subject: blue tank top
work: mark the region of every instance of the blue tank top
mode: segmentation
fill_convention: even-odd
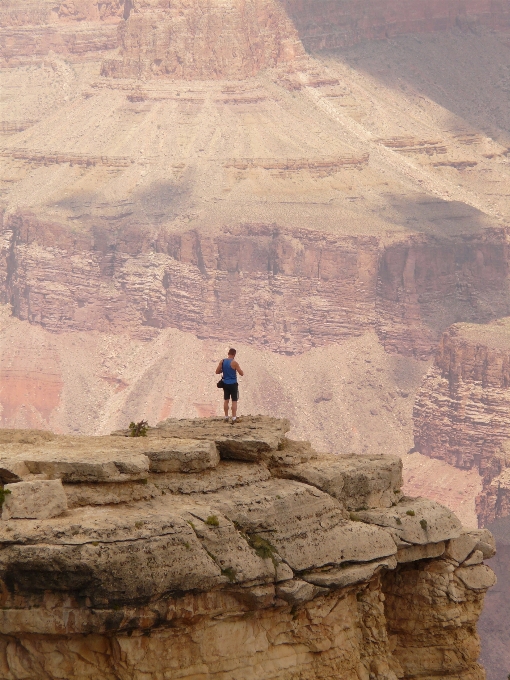
[[[236,370],[231,367],[232,359],[223,359],[223,382],[226,384],[237,384],[237,374]]]

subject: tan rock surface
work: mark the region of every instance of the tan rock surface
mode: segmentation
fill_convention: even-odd
[[[478,322],[508,314],[507,273],[508,173],[507,36],[483,28],[506,29],[509,17],[501,3],[359,2],[304,2],[210,3],[198,13],[196,3],[179,3],[186,21],[154,2],[29,2],[12,0],[1,7],[2,90],[5,96],[0,191],[6,210],[1,229],[0,289],[17,325],[0,339],[0,417],[3,425],[57,429],[62,432],[105,433],[145,414],[152,422],[169,417],[218,414],[217,395],[162,348],[173,337],[178,356],[194,347],[199,357],[195,366],[207,376],[217,343],[244,341],[258,370],[242,408],[291,418],[293,427],[323,451],[404,453],[412,447],[410,409],[419,374],[444,329],[457,320]],[[479,514],[487,519],[506,512],[508,480],[503,469],[493,470]],[[101,77],[102,64],[129,66],[130,55],[141,58],[143,80]],[[300,60],[296,30],[307,48],[334,47],[382,36],[389,39]],[[445,502],[470,486],[463,477],[454,477],[450,488],[440,488],[435,499]],[[131,487],[141,501],[165,488],[150,481],[142,495],[142,476]],[[15,469],[3,467],[0,477],[5,483],[28,477],[22,463]],[[387,357],[382,349],[409,357],[409,380],[402,380],[402,363]],[[73,503],[98,502],[102,497],[90,487],[76,494]],[[230,481],[212,471],[203,487],[230,488]],[[374,362],[370,372],[349,359],[353,353]],[[128,486],[104,495],[116,502],[127,497]],[[178,479],[166,488],[193,488],[193,480]],[[210,81],[175,81],[166,76],[178,73],[185,78],[208,77]],[[241,81],[217,80],[218,76],[255,74]],[[116,54],[119,32],[126,40]],[[305,350],[301,363],[290,361]]]
[[[348,519],[349,496],[340,499],[310,484],[270,476],[285,467],[303,467],[303,455],[318,462],[322,454],[283,437],[289,424],[265,417],[248,418],[236,434],[218,435],[223,424],[215,420],[184,421],[150,429],[147,438],[40,436],[36,433],[0,433],[4,457],[10,449],[21,461],[37,459],[41,469],[55,471],[56,450],[69,465],[75,442],[74,481],[24,481],[8,484],[13,501],[23,496],[25,488],[54,485],[70,498],[69,509],[56,518],[19,519],[6,515],[0,523],[0,577],[3,593],[0,614],[0,661],[5,680],[24,680],[28,677],[61,678],[64,671],[68,680],[114,678],[112,667],[121,677],[182,678],[249,668],[254,680],[337,677],[358,680],[376,672],[387,680],[398,680],[404,668],[411,679],[435,672],[436,659],[461,640],[471,651],[451,665],[451,680],[463,673],[477,677],[475,624],[484,592],[493,582],[492,572],[483,564],[458,567],[437,558],[445,545],[431,542],[407,548],[405,564],[397,563],[397,546],[409,546],[383,518],[389,514],[428,521],[432,539],[456,540],[460,533],[454,515],[434,502],[401,500],[388,510],[384,490],[399,481],[400,467],[395,460],[370,457],[360,461],[358,473],[354,458],[343,460],[343,470],[356,498],[360,487],[379,490],[380,506],[354,521]],[[219,439],[255,450],[264,441],[267,461],[275,454],[276,468],[259,462],[222,460],[213,468],[182,472],[183,453],[209,461]],[[131,459],[146,459],[147,484],[124,475],[96,475],[93,485],[82,467],[87,451],[96,470]],[[406,638],[395,632],[402,621],[401,609],[418,616],[429,649],[410,663]],[[451,639],[437,634],[437,616],[451,612],[450,600],[458,608]],[[419,574],[425,587],[434,586],[434,605],[406,587],[409,573]],[[148,472],[155,453],[179,464]],[[492,543],[489,533],[480,531],[466,534],[474,545]],[[414,539],[416,527],[406,521],[401,534]],[[181,439],[183,431],[201,433],[200,440]],[[417,508],[416,518],[404,514],[409,507]],[[325,456],[334,477],[339,472]],[[390,609],[399,597],[398,612]],[[97,502],[101,494],[108,505]]]
[[[2,506],[2,520],[17,519],[46,519],[62,515],[67,509],[68,505],[67,498],[60,480],[37,480],[3,485],[7,495]]]
[[[449,540],[446,552],[446,556],[454,560],[459,564],[464,562],[467,558],[475,549],[478,543],[478,539],[476,535],[473,535],[467,532],[464,532],[457,538]]]
[[[224,422],[222,418],[197,420],[185,420],[169,419],[158,424],[156,429],[149,430],[148,437],[165,438],[187,437],[199,440],[205,439],[214,441],[220,452],[222,458],[252,461],[268,460],[270,452],[277,450],[282,443],[285,435],[290,428],[290,422],[273,418],[265,418],[261,421],[255,417],[246,416],[234,427]]]
[[[289,467],[277,467],[274,472],[278,476],[303,482],[321,489],[340,501],[350,510],[357,510],[361,508],[389,507],[400,500],[403,482],[402,475],[402,462],[397,458],[386,456],[329,456],[323,455],[319,459]]]
[[[184,440],[172,440],[171,445],[163,447],[154,447],[155,451],[145,446],[144,454],[150,459],[149,468],[151,472],[182,472],[186,473],[191,472],[198,472],[217,467],[220,459],[215,443],[211,442],[199,443],[195,441],[182,439]]]
[[[363,521],[392,529],[402,540],[413,544],[424,545],[430,543],[437,543],[445,540],[459,537],[462,529],[461,523],[451,511],[437,503],[426,499],[411,499],[405,496],[395,507],[385,510],[363,511],[356,513],[357,517]]]

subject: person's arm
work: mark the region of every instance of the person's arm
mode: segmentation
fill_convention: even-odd
[[[231,364],[232,368],[233,368],[240,374],[238,375],[244,376],[244,373],[241,368],[237,361],[233,361]]]
[[[221,360],[218,365],[215,372],[217,374],[221,374],[223,371],[223,360]]]

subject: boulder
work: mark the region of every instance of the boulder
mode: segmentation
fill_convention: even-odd
[[[461,523],[451,510],[434,501],[423,499],[413,499],[405,498],[396,506],[386,510],[377,510],[360,512],[356,515],[364,522],[390,528],[403,540],[409,543],[423,545],[430,543],[437,543],[454,538],[458,538],[461,534],[462,528]]]
[[[60,480],[36,480],[4,485],[6,494],[2,509],[2,520],[17,519],[46,519],[59,516],[68,509],[67,498]]]
[[[496,544],[495,539],[491,532],[488,529],[485,528],[477,530],[470,530],[468,533],[477,539],[477,543],[475,547],[476,550],[480,550],[483,554],[485,559],[489,559],[496,555]]]
[[[480,564],[483,562],[484,558],[483,552],[480,550],[475,550],[462,564],[463,567],[472,566]]]
[[[475,566],[465,567],[464,566],[456,569],[455,574],[464,584],[468,588],[472,590],[485,590],[495,585],[497,581],[496,575],[494,573],[487,565],[480,564]]]
[[[449,540],[447,546],[445,555],[459,563],[463,563],[475,548],[478,542],[478,538],[470,533],[468,532],[463,532],[459,537]]]
[[[304,441],[295,441],[284,437],[277,449],[271,452],[270,464],[275,470],[276,476],[284,476],[277,473],[279,467],[286,466],[294,466],[323,456],[312,449],[310,442]]]
[[[52,534],[45,525],[33,530],[31,544],[6,544],[0,552],[0,575],[14,588],[29,594],[39,594],[53,590],[74,592],[79,597],[89,598],[92,606],[102,606],[106,603],[143,603],[172,592],[208,591],[227,582],[219,566],[207,553],[190,525],[182,518],[169,512],[159,515],[153,512],[142,516],[134,510],[128,513],[96,508],[85,511],[81,508],[71,512],[65,525],[60,517],[53,520]]]

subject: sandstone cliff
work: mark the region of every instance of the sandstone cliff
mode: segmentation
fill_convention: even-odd
[[[484,489],[477,502],[480,526],[510,513],[510,498],[508,481],[510,426],[508,415],[510,403],[510,348],[509,319],[505,318],[486,325],[456,324],[444,334],[437,353],[435,363],[424,380],[414,408],[415,446],[423,454],[444,460],[454,466],[478,470],[483,480]]]
[[[485,591],[496,581],[483,559],[494,555],[494,542],[488,531],[464,531],[455,516],[439,503],[401,496],[401,464],[398,458],[319,455],[306,444],[286,439],[287,422],[263,417],[246,417],[234,427],[218,419],[165,421],[141,439],[127,438],[121,431],[111,438],[61,437],[39,431],[1,431],[0,476],[6,493],[0,522],[2,598],[0,625],[0,663],[5,680],[21,680],[28,677],[125,679],[206,677],[250,671],[252,678],[344,678],[348,680],[389,680],[431,677],[482,679],[476,629]]]

